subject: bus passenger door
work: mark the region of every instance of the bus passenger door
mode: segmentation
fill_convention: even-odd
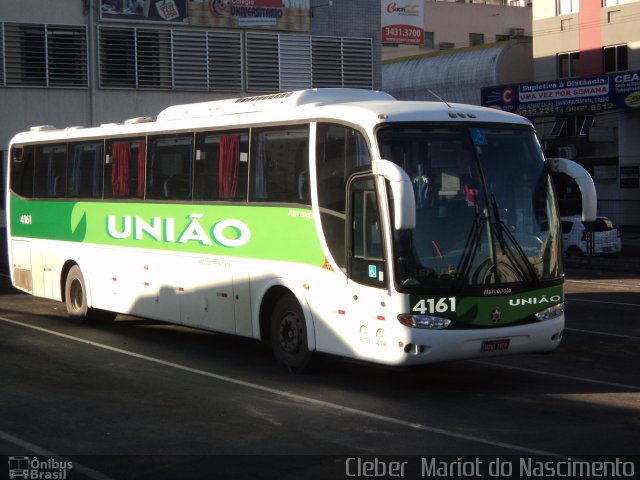
[[[347,344],[354,346],[361,358],[378,359],[387,344],[384,338],[385,323],[388,319],[385,305],[388,298],[388,277],[378,195],[376,191],[376,180],[371,174],[353,177],[348,184],[347,211],[347,266],[348,282],[346,287],[349,316],[352,321],[347,323],[349,330],[343,333],[347,338]]]
[[[348,242],[348,275],[350,279],[362,284],[378,288],[387,288],[387,270],[384,255],[384,249],[378,200],[375,188],[375,179],[370,174],[354,177],[348,184],[349,191],[348,206],[349,217]]]

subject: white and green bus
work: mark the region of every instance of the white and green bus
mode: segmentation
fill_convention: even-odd
[[[64,302],[70,316],[77,321],[112,317],[122,313],[268,341],[278,362],[295,372],[305,369],[314,351],[391,365],[409,365],[457,359],[554,350],[561,340],[564,323],[563,269],[558,211],[548,171],[557,169],[578,178],[584,194],[585,217],[594,217],[594,187],[572,161],[545,161],[531,123],[522,117],[480,107],[440,102],[403,102],[381,92],[352,89],[317,89],[169,107],[155,119],[143,117],[93,128],[40,126],[15,136],[10,144],[7,201],[9,266],[13,286],[31,294]]]

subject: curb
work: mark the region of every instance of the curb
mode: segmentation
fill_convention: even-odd
[[[613,272],[640,273],[640,258],[636,257],[626,257],[621,256],[617,257],[590,257],[564,258],[564,265],[566,269],[576,269],[591,270]]]

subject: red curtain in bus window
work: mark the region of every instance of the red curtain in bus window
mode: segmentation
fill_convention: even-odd
[[[238,179],[240,155],[239,156],[240,137],[237,135],[223,135],[220,139],[219,183],[219,197],[222,199],[231,199],[235,197],[238,184]]]
[[[145,141],[140,141],[138,144],[138,169],[137,192],[137,197],[142,198],[144,195],[144,187],[145,181],[144,177],[145,163],[146,145]]]
[[[112,164],[112,193],[114,197],[119,196],[129,196],[129,164],[131,156],[131,148],[129,143],[123,142],[117,142],[112,145],[113,166]]]

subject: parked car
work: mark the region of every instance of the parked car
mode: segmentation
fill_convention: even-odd
[[[595,221],[591,222],[583,222],[580,215],[561,217],[564,253],[568,256],[589,255],[619,255],[622,246],[619,230],[612,220],[606,217],[597,217]],[[589,248],[590,240],[593,248]],[[589,239],[592,233],[592,240]]]

